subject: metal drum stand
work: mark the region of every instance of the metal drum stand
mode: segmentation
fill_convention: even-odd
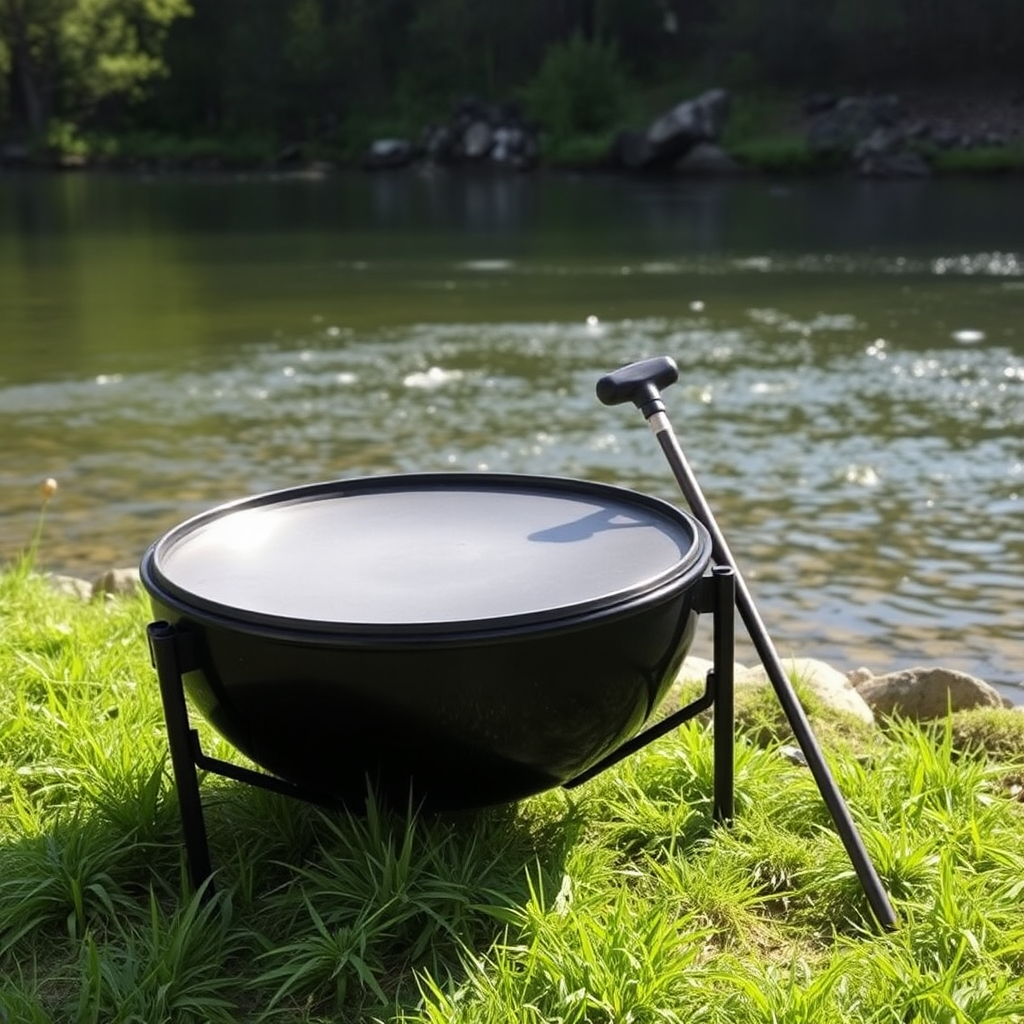
[[[713,817],[726,824],[733,817],[734,723],[734,611],[738,609],[813,776],[879,926],[887,931],[896,927],[896,915],[815,738],[805,714],[721,532],[680,447],[668,418],[659,391],[679,379],[676,364],[666,356],[631,364],[601,378],[597,386],[598,399],[608,406],[632,401],[645,416],[664,453],[695,518],[706,528],[711,538],[713,568],[701,578],[694,611],[713,616],[713,668],[708,672],[704,693],[694,701],[640,732],[583,772],[562,785],[575,787],[701,712],[711,709],[714,722]],[[336,806],[340,801],[329,794],[314,792],[265,773],[254,771],[208,756],[202,751],[197,731],[190,724],[182,676],[202,666],[194,638],[186,629],[160,620],[148,626],[148,637],[154,666],[159,677],[174,779],[177,790],[191,884],[211,890],[211,862],[199,786],[198,769],[251,785],[323,805]]]
[[[330,794],[301,787],[264,772],[255,771],[208,755],[202,749],[198,731],[191,725],[182,677],[202,667],[194,636],[188,630],[161,620],[146,627],[151,656],[159,681],[173,774],[178,798],[190,881],[195,890],[205,885],[207,893],[212,891],[212,867],[199,783],[199,770],[326,807],[339,806],[340,801]],[[695,612],[713,615],[714,668],[708,672],[703,695],[621,744],[616,750],[577,776],[563,783],[566,788],[576,787],[632,753],[704,711],[712,710],[715,721],[713,815],[718,822],[728,823],[733,815],[733,693],[735,588],[733,570],[717,565],[701,579],[695,598]]]

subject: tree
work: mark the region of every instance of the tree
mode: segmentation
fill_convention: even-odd
[[[166,30],[175,19],[191,14],[190,0],[0,0],[0,47],[5,51],[9,102],[14,123],[34,135],[40,135],[52,115],[78,119],[92,111],[99,102],[110,96],[139,97],[143,84],[166,71],[161,54]]]

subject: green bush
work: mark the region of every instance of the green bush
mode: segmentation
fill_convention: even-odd
[[[577,32],[565,42],[557,43],[549,48],[539,72],[523,91],[523,99],[529,115],[541,123],[556,137],[563,138],[572,135],[595,135],[614,127],[625,109],[630,91],[630,82],[621,64],[617,48],[613,43],[595,39],[590,41]]]
[[[77,127],[71,122],[59,119],[52,119],[47,123],[43,143],[45,151],[59,157],[86,157],[89,153],[89,146],[79,133]]]

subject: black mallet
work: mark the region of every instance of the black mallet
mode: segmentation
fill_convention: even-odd
[[[657,357],[627,365],[602,377],[597,384],[597,397],[608,406],[632,401],[647,420],[665,455],[693,515],[711,535],[713,558],[717,565],[731,567],[735,577],[735,603],[827,807],[879,925],[887,931],[896,928],[896,915],[813,733],[806,716],[722,533],[688,463],[666,414],[660,390],[678,381],[678,368],[670,357]]]

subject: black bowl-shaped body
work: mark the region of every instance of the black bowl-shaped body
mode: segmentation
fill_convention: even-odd
[[[364,799],[368,782],[389,799],[446,808],[475,807],[512,800],[566,782],[634,735],[662,699],[694,637],[697,593],[710,558],[710,542],[700,524],[668,504],[616,488],[554,478],[464,474],[426,474],[314,485],[235,503],[184,524],[156,543],[143,560],[142,575],[156,617],[174,624],[191,642],[197,667],[183,675],[185,690],[194,706],[235,747],[269,772],[307,789],[349,802]],[[337,544],[337,527],[395,587],[394,616],[381,615],[370,592],[367,616],[340,608],[339,619],[286,615],[290,581],[271,579],[261,597],[250,568],[233,568],[245,578],[237,589],[210,560],[221,556],[218,538],[247,534],[249,514],[286,516],[288,529],[271,531],[291,559],[297,547]],[[496,559],[480,535],[496,532],[503,553],[511,536],[549,549],[522,548],[506,565],[518,588],[513,596],[501,592],[504,574],[478,562]],[[353,587],[354,608],[373,583],[353,581],[353,554],[338,555],[344,566],[322,552],[315,556],[332,589]],[[553,558],[556,577],[537,582],[540,593],[566,588],[578,597],[547,606],[515,572],[544,576]],[[411,526],[392,506],[411,503],[431,521],[439,511],[454,540],[438,539],[435,526]],[[677,555],[654,573],[642,563],[650,547],[661,560],[667,537]],[[313,506],[331,521],[329,544],[307,520]],[[633,566],[596,565],[608,546],[634,560]],[[351,524],[345,519],[358,497],[375,499]],[[461,588],[467,575],[483,582],[477,595]],[[450,526],[463,507],[480,501],[463,522]],[[507,522],[495,525],[495,509],[512,508]],[[425,545],[432,551],[425,565],[411,549]],[[401,568],[384,564],[395,547]],[[437,547],[448,572],[436,572]],[[305,573],[301,550],[294,573]],[[421,535],[402,550],[410,531]]]

